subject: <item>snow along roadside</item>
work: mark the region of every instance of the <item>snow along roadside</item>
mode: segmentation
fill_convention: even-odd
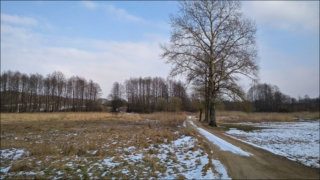
[[[235,154],[237,154],[243,156],[248,156],[252,155],[252,154],[242,150],[242,149],[236,146],[235,146],[228,142],[215,136],[212,134],[201,128],[198,128],[192,121],[188,121],[191,125],[197,128],[201,134],[205,136],[209,141],[216,145],[223,151],[229,151]]]

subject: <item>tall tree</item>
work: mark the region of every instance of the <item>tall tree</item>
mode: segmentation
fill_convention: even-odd
[[[215,0],[211,1],[179,1],[179,9],[178,14],[170,16],[172,31],[170,45],[160,45],[163,50],[162,58],[167,58],[167,63],[174,65],[171,71],[171,76],[182,74],[192,74],[196,77],[207,73],[208,81],[210,120],[208,125],[216,126],[215,113],[215,101],[219,94],[224,94],[235,100],[240,100],[245,98],[245,94],[237,83],[239,79],[239,74],[255,80],[257,76],[258,66],[256,61],[257,57],[257,52],[255,39],[256,31],[256,25],[252,20],[245,18],[240,11],[241,7],[241,2],[237,1],[230,1]],[[208,72],[201,70],[200,65],[205,66]]]

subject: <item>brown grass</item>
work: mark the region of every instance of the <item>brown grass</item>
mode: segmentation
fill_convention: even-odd
[[[158,178],[156,171],[162,172],[166,172],[166,165],[159,163],[159,159],[151,157],[159,153],[159,144],[164,143],[170,143],[178,138],[178,135],[172,132],[180,131],[185,128],[178,128],[186,118],[186,113],[173,113],[133,114],[87,113],[1,113],[1,149],[13,149],[11,148],[23,149],[30,154],[28,156],[24,155],[19,159],[13,163],[6,160],[2,162],[1,167],[7,167],[12,164],[10,172],[16,173],[23,171],[31,170],[38,175],[14,175],[9,178],[18,179],[51,179],[57,176],[56,172],[60,170],[63,174],[58,177],[72,179],[80,177],[74,172],[78,169],[82,169],[83,179],[91,178],[86,174],[89,165],[94,163],[101,159],[115,157],[113,161],[120,162],[120,165],[112,169],[107,169],[108,173],[105,177],[100,177],[103,171],[96,167],[90,169],[91,177],[108,178],[114,177],[127,179],[137,177],[114,173],[124,168],[135,174],[136,172],[137,164],[129,164],[121,156],[133,154],[128,151],[119,151],[119,149],[134,146],[137,150],[144,149],[145,153],[143,167],[151,167],[152,171],[149,172],[148,177]],[[142,171],[138,169],[138,177],[144,178]],[[73,167],[65,166],[69,162],[73,162]],[[179,135],[191,134],[184,130]],[[175,152],[171,155],[175,159]],[[146,121],[146,119],[153,120],[159,121]],[[40,175],[41,170],[44,174]],[[97,153],[93,154],[97,149]],[[41,164],[37,164],[40,160]]]
[[[55,113],[1,113],[1,123],[16,122],[21,122],[48,121],[53,122],[66,121],[70,122],[71,121],[87,120],[85,121],[106,120],[128,121],[137,121],[141,120],[141,119],[140,115],[136,114],[127,115],[122,113],[116,114],[109,113],[103,112],[74,112],[76,113],[68,112],[63,112],[57,113],[59,112]],[[27,128],[31,125],[26,125],[26,129]]]
[[[188,179],[182,174],[179,174],[177,177],[177,179],[182,180]]]
[[[33,146],[33,147],[30,152],[30,155],[35,156],[52,155],[56,155],[58,152],[51,144],[46,142],[47,143],[38,143],[34,145]]]
[[[315,120],[320,119],[319,112],[304,112],[284,113],[249,113],[237,111],[217,111],[216,114],[217,123],[238,122],[257,122],[268,121],[275,122],[277,121],[282,122],[286,122],[295,121],[294,118],[303,119],[308,119]]]
[[[18,172],[23,171],[27,172],[33,169],[31,165],[30,167],[29,163],[28,165],[27,162],[14,161],[10,169],[9,168],[9,172]]]

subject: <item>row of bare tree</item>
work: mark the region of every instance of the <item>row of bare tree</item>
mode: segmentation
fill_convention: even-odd
[[[116,111],[119,107],[123,106],[124,98],[127,103],[127,111],[130,112],[130,111],[137,112],[148,113],[156,111],[178,111],[182,110],[189,111],[191,110],[191,103],[186,91],[186,85],[180,81],[171,80],[158,77],[150,78],[152,77],[140,78],[131,78],[127,80],[122,84],[117,82],[114,83],[109,96],[114,111]]]
[[[259,112],[284,112],[305,111],[319,111],[319,98],[311,98],[307,95],[304,96],[304,98],[299,97],[298,100],[282,93],[276,85],[272,85],[264,83],[265,84],[257,84],[251,87],[248,92],[247,95],[248,100],[252,102],[252,106],[254,111]]]
[[[29,75],[15,71],[16,72],[10,71],[4,71],[1,75],[1,112],[36,112],[43,111],[47,112],[66,111],[95,111],[100,110],[100,102],[98,101],[101,95],[101,89],[99,85],[91,80],[87,81],[84,77],[73,76],[67,79],[62,72],[56,71],[51,74],[49,74],[45,77],[38,73]]]

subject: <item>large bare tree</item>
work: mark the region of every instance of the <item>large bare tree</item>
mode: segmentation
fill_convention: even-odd
[[[241,12],[241,2],[237,1],[228,1],[215,0],[211,1],[179,1],[179,12],[175,15],[170,15],[170,22],[172,29],[171,40],[169,44],[160,45],[163,50],[162,58],[167,58],[167,63],[172,64],[171,76],[182,74],[187,75],[190,80],[199,76],[203,76],[208,78],[209,103],[210,117],[209,125],[216,126],[215,115],[215,100],[219,94],[224,94],[235,100],[245,99],[244,93],[238,84],[239,75],[245,76],[251,79],[256,79],[258,70],[257,59],[257,51],[255,39],[256,35],[256,27],[255,22],[243,16]]]

